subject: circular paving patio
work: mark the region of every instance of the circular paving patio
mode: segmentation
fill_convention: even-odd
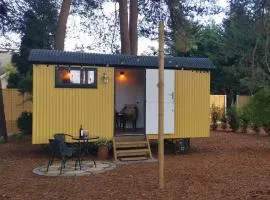
[[[47,165],[43,165],[34,169],[33,172],[34,173],[38,175],[46,176],[81,176],[85,176],[93,174],[102,173],[116,168],[116,164],[112,162],[108,161],[96,161],[96,168],[94,165],[93,161],[83,161],[81,167],[82,167],[81,171],[77,166],[77,170],[75,170],[75,162],[73,161],[67,161],[65,168],[63,168],[62,173],[61,175],[60,174],[60,165],[61,163],[59,161],[55,162],[49,168],[48,173],[47,170]]]

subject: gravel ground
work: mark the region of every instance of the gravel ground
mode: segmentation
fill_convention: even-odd
[[[194,200],[199,199],[270,199],[270,151],[270,137],[247,135],[226,132],[212,132],[210,138],[198,139],[191,139],[192,151],[187,155],[181,155],[165,154],[165,190],[158,190],[158,163],[152,163],[121,165],[114,170],[99,174],[81,177],[46,177],[38,176],[32,173],[33,168],[47,163],[48,154],[42,147],[30,145],[30,139],[11,139],[9,143],[0,145],[0,199],[16,199],[20,200],[51,199],[150,199],[190,199]]]

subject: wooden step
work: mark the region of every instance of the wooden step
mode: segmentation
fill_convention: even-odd
[[[131,161],[146,160],[150,158],[148,157],[146,157],[142,156],[140,157],[124,157],[119,159],[122,161]]]
[[[115,138],[114,138],[116,142],[123,141],[145,141],[146,136],[144,135],[122,135],[120,136],[115,136]]]
[[[147,143],[147,141],[126,141],[122,142],[124,141],[118,142],[120,141],[116,142],[115,141],[116,149],[123,148],[133,148],[138,147],[136,148],[146,147]]]
[[[148,139],[145,135],[123,135],[119,136],[115,136],[113,139],[113,149],[115,161],[116,160],[120,159],[125,160],[141,160],[149,158],[152,158],[152,155]]]
[[[147,148],[143,148],[145,149],[139,149],[123,150],[116,150],[117,157],[124,156],[133,156],[148,155],[149,153],[149,149]]]

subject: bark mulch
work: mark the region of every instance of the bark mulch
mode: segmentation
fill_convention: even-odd
[[[228,132],[212,132],[210,138],[192,139],[192,152],[186,155],[181,155],[165,154],[165,190],[158,190],[158,163],[152,163],[121,165],[114,170],[99,174],[81,177],[44,177],[33,174],[32,170],[36,167],[47,163],[48,153],[43,147],[32,145],[29,138],[13,138],[6,144],[0,144],[0,199],[18,199],[22,200],[49,199],[150,199],[208,199],[212,200],[221,199],[270,199],[270,137],[237,134]]]

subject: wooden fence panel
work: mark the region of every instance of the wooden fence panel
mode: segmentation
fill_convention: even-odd
[[[210,95],[210,109],[212,105],[214,105],[220,108],[225,108],[226,110],[226,95]]]
[[[17,133],[19,132],[19,130],[17,126],[17,119],[23,111],[31,111],[32,113],[32,101],[29,101],[29,97],[27,95],[23,95],[16,89],[3,89],[3,95],[5,114],[7,130],[8,134]]]
[[[243,106],[247,104],[251,97],[252,96],[245,96],[237,95],[236,98],[236,108],[239,109],[243,107]]]

